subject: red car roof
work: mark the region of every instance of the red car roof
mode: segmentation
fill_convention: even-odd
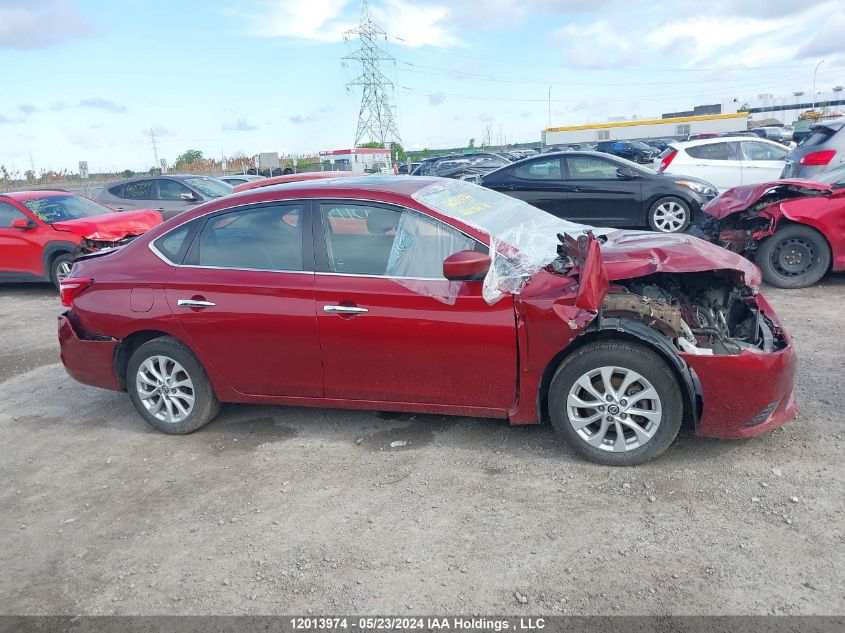
[[[5,193],[0,194],[0,195],[14,199],[19,201],[28,200],[36,198],[47,197],[61,195],[78,195],[68,191],[58,190],[32,190],[28,191],[21,191]]]

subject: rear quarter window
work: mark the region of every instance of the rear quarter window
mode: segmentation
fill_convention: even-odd
[[[156,250],[170,263],[174,265],[179,265],[183,259],[189,243],[189,237],[192,235],[195,222],[190,222],[177,228],[154,240],[153,244]]]

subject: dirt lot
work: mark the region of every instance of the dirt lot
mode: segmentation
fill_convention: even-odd
[[[845,614],[845,469],[842,454],[845,443],[845,276],[840,275],[808,290],[767,292],[795,339],[802,362],[798,382],[800,418],[781,430],[746,442],[711,441],[683,435],[662,459],[639,468],[615,469],[582,462],[546,428],[511,428],[501,421],[270,407],[228,406],[214,423],[192,436],[172,437],[153,431],[135,414],[127,396],[82,386],[69,379],[59,362],[54,320],[61,307],[49,286],[0,286],[0,560],[0,614],[414,613],[725,614]],[[389,448],[394,440],[409,440],[404,448]]]

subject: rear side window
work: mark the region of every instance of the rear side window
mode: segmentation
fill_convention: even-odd
[[[153,243],[155,247],[164,258],[174,265],[180,264],[183,258],[187,245],[187,238],[192,232],[193,222],[181,226],[157,239]]]
[[[686,148],[687,154],[694,158],[710,160],[733,160],[734,158],[728,143],[710,143]]]
[[[822,127],[823,128],[817,128],[811,131],[809,135],[800,143],[799,147],[806,147],[823,144],[829,140],[833,133],[830,129]]]
[[[127,183],[124,186],[124,193],[122,197],[127,199],[148,200],[156,199],[157,195],[154,189],[154,180],[144,180],[135,182]]]
[[[123,197],[123,193],[124,185],[120,184],[109,188],[108,192],[117,197]]]
[[[561,180],[561,175],[560,158],[550,158],[548,159],[538,160],[516,166],[513,172],[514,176],[518,178],[532,180]]]

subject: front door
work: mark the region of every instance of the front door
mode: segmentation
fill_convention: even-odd
[[[0,201],[0,273],[41,275],[42,271],[42,250],[45,240],[43,236],[44,226],[26,215],[9,202]],[[11,226],[13,221],[22,219],[27,220],[34,226],[29,229],[18,229]]]
[[[566,219],[596,226],[637,226],[642,223],[641,202],[641,184],[639,180],[620,177],[618,171],[620,164],[602,157],[586,155],[565,156],[564,180],[569,187],[568,200],[568,212]]]
[[[209,216],[195,238],[183,263],[167,283],[166,293],[168,304],[203,362],[238,392],[255,395],[319,397],[323,395],[320,351],[315,314],[313,261],[310,230],[304,228],[306,218],[302,203],[275,203],[223,212]]]
[[[742,179],[742,184],[752,184],[763,183],[778,180],[784,168],[788,150],[784,147],[774,143],[749,140],[741,142],[743,158]]]
[[[323,356],[325,395],[329,398],[508,409],[516,399],[516,330],[512,296],[508,295],[490,307],[482,297],[482,281],[451,282],[442,277],[442,261],[454,252],[487,248],[451,227],[416,211],[378,204],[324,201],[315,210],[317,319]]]

